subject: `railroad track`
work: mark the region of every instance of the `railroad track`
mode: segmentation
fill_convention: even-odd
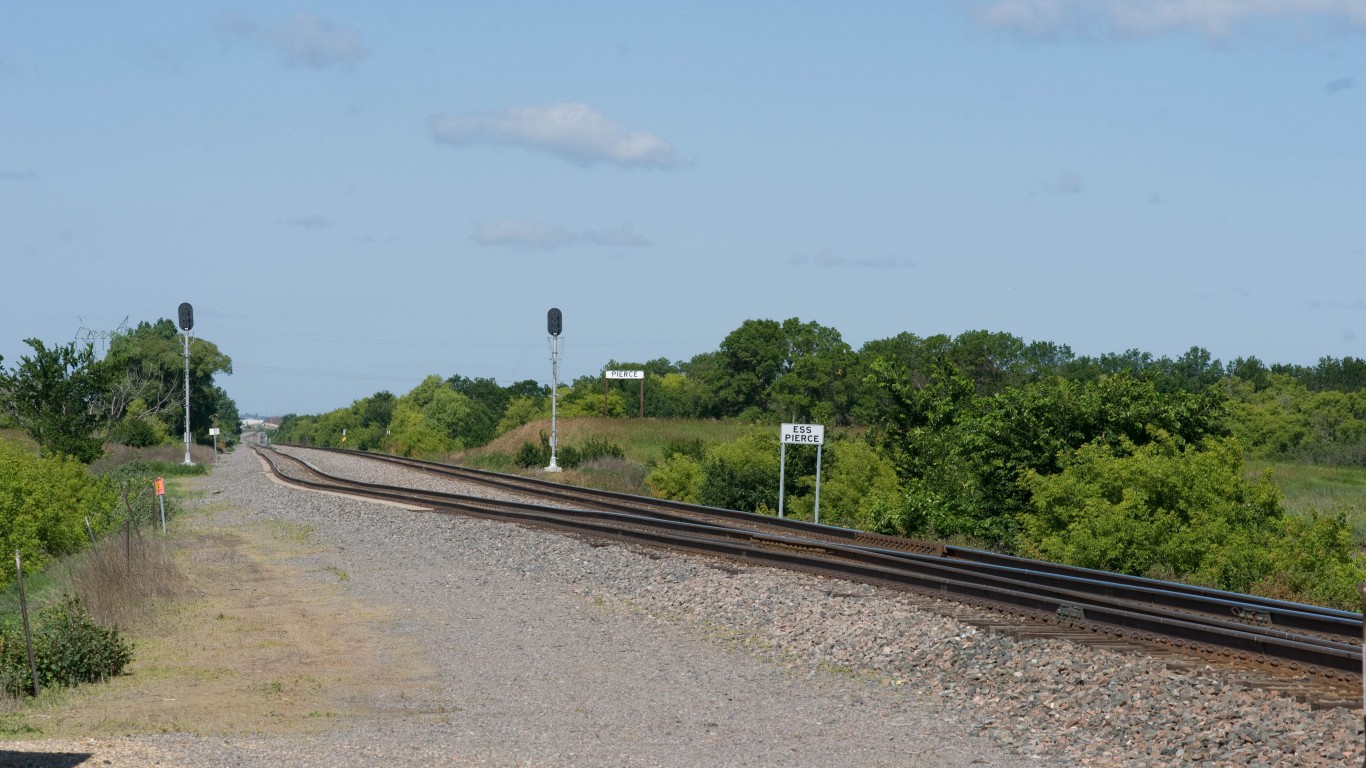
[[[459,514],[515,521],[597,539],[623,540],[892,587],[938,600],[937,612],[1019,638],[1047,637],[1161,656],[1174,666],[1197,667],[1212,663],[1236,673],[1246,684],[1272,688],[1320,706],[1361,706],[1361,614],[1011,557],[998,554],[754,514],[678,503],[378,454],[336,452],[535,499],[520,501],[368,483],[327,474],[296,457],[256,448],[278,477],[294,484]]]

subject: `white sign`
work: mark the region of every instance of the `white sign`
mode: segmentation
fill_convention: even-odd
[[[210,436],[219,436],[220,432],[219,428],[210,428],[209,433]]]
[[[627,380],[642,379],[646,376],[644,370],[609,370],[604,372],[607,379],[625,379]]]
[[[823,445],[824,426],[817,424],[800,424],[784,423],[781,427],[781,443],[789,444]]]

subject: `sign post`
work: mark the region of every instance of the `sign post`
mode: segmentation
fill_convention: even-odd
[[[165,482],[163,477],[157,477],[154,481],[154,490],[158,500],[160,509],[161,526],[164,535],[166,532],[166,525],[164,501],[165,489]]]
[[[607,380],[637,380],[640,382],[639,389],[639,417],[643,418],[644,413],[643,394],[643,390],[645,375],[644,370],[606,370],[604,373],[604,416],[607,416]]]
[[[780,434],[780,480],[778,504],[778,517],[784,517],[785,476],[785,451],[788,444],[817,446],[816,484],[815,489],[814,521],[819,525],[819,509],[821,465],[824,436],[824,426],[815,424],[782,423]]]

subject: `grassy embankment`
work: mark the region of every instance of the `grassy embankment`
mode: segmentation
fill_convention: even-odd
[[[603,459],[587,462],[576,469],[563,471],[556,479],[561,482],[629,493],[644,493],[644,479],[653,463],[663,459],[668,446],[699,441],[704,447],[734,440],[756,427],[752,425],[730,421],[642,418],[577,417],[556,422],[559,446],[579,446],[593,439],[620,446],[624,455],[622,459]],[[515,466],[513,459],[524,443],[538,443],[541,434],[550,434],[550,421],[535,421],[505,434],[486,445],[453,455],[449,459],[455,463],[502,472],[539,474],[538,470]]]

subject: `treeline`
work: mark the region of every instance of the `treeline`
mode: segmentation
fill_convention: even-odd
[[[67,344],[50,346],[37,339],[24,340],[34,353],[23,357],[10,369],[0,368],[0,427],[20,428],[37,442],[46,455],[67,455],[87,464],[101,457],[106,443],[143,447],[182,442],[185,431],[185,395],[187,388],[183,338],[170,319],[161,319],[154,323],[143,322],[131,330],[111,337],[105,358],[97,359],[92,345]],[[213,381],[217,373],[231,373],[231,360],[210,341],[194,337],[191,341],[189,366],[190,432],[195,443],[210,443],[209,429],[217,425],[226,443],[240,438],[240,420],[235,402]]]
[[[742,440],[715,446],[675,446],[656,459],[645,482],[652,494],[771,513],[778,479],[776,422],[813,422],[849,429],[830,445],[822,475],[822,521],[906,535],[936,537],[1079,565],[1346,607],[1359,605],[1354,584],[1366,576],[1342,511],[1288,517],[1270,477],[1247,477],[1246,456],[1366,465],[1366,365],[1354,358],[1321,360],[1315,367],[1267,365],[1252,357],[1222,363],[1198,346],[1174,359],[1135,351],[1091,357],[1074,355],[1068,346],[985,331],[923,337],[905,333],[851,349],[834,329],[795,319],[746,321],[715,350],[686,361],[606,362],[604,369],[643,368],[645,416],[738,420],[764,426]],[[549,389],[529,381],[502,388],[493,380],[431,377],[401,398],[384,392],[328,414],[285,418],[278,440],[381,449],[413,455],[471,448],[526,422],[549,417]],[[559,391],[560,416],[635,414],[640,384],[584,376]],[[788,509],[799,515],[812,511],[815,468],[796,455],[783,494]]]
[[[950,367],[970,384],[973,397],[987,397],[1049,378],[1079,384],[1119,375],[1149,383],[1157,396],[1203,393],[1227,433],[1236,434],[1256,456],[1366,466],[1366,454],[1360,450],[1366,431],[1366,360],[1323,358],[1316,366],[1268,365],[1251,356],[1223,364],[1199,346],[1174,359],[1134,350],[1091,357],[1074,355],[1068,346],[1050,342],[1027,342],[1005,332],[972,331],[958,336],[902,334],[851,348],[835,329],[793,318],[783,321],[749,320],[725,337],[718,349],[678,363],[663,358],[639,362],[608,360],[602,370],[643,369],[643,412],[646,417],[740,419],[756,423],[813,422],[837,426],[871,426],[885,421],[889,395],[879,367],[895,363],[911,389],[930,387],[938,373]],[[493,378],[429,377],[405,396],[383,391],[326,414],[284,416],[276,439],[327,446],[369,449],[386,449],[411,455],[447,452],[480,446],[524,423],[550,417],[550,387],[529,379],[502,386]],[[634,416],[641,408],[640,381],[611,381],[591,374],[562,385],[557,397],[561,415]]]

